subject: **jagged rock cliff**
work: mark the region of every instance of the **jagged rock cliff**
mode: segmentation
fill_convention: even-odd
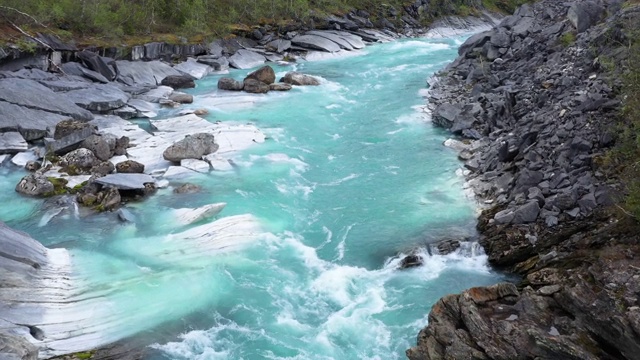
[[[597,165],[598,160],[615,142],[614,120],[619,111],[621,82],[605,64],[622,64],[627,55],[629,39],[640,25],[640,6],[631,2],[590,0],[567,2],[545,0],[520,8],[491,31],[475,35],[461,46],[458,58],[435,79],[430,95],[434,122],[469,140],[459,156],[464,161],[470,186],[489,207],[480,218],[481,241],[493,264],[521,274],[523,278],[519,285],[505,284],[468,290],[463,293],[442,298],[432,309],[427,327],[419,333],[417,346],[406,351],[409,359],[637,359],[640,353],[640,258],[636,224],[615,214],[609,209],[620,190],[619,185],[607,178]]]

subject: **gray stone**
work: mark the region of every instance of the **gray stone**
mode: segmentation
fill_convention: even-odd
[[[28,144],[21,134],[18,132],[8,132],[4,133],[0,133],[0,154],[15,154],[22,151],[26,151],[28,148]]]
[[[214,69],[207,65],[199,62],[194,59],[189,59],[186,61],[178,64],[174,66],[174,70],[175,69],[197,80],[201,79],[206,76],[210,74]]]
[[[64,93],[64,96],[79,106],[85,109],[96,112],[105,112],[111,110],[117,109],[125,105],[130,100],[130,95],[115,86],[106,84],[96,84],[87,88],[79,90],[75,90]]]
[[[270,86],[269,85],[255,79],[249,78],[248,78],[244,80],[244,91],[248,92],[249,93],[266,93],[270,90]]]
[[[90,150],[98,159],[102,161],[107,161],[114,155],[106,139],[99,135],[89,135],[80,145],[80,147]]]
[[[26,195],[33,196],[46,196],[53,193],[55,189],[53,183],[46,177],[42,175],[36,174],[31,174],[22,178],[15,188],[16,192]]]
[[[515,216],[515,215],[511,209],[506,209],[499,212],[494,215],[494,219],[497,224],[508,224],[512,222]]]
[[[188,104],[193,103],[194,97],[193,99],[193,95],[180,92],[174,92],[169,96],[169,100],[181,104]]]
[[[54,92],[48,88],[34,81],[21,79],[10,78],[8,79],[0,79],[0,101],[35,110],[39,110],[69,117],[81,120],[90,120],[94,117],[91,113],[77,106],[64,95]],[[26,121],[31,119],[22,119]]]
[[[184,75],[167,64],[159,61],[140,62],[130,61],[117,61],[116,63],[119,71],[119,75],[117,81],[130,86],[156,86],[160,84],[165,77],[173,75],[178,76]]]
[[[66,120],[60,122],[56,125],[53,138],[44,138],[45,147],[48,153],[54,153],[58,155],[61,155],[77,148],[81,142],[93,134],[94,128],[88,123],[76,120]]]
[[[61,157],[59,163],[61,167],[71,175],[85,174],[89,174],[92,167],[96,165],[101,161],[97,158],[92,151],[84,148],[79,148],[68,153]]]
[[[315,86],[320,85],[320,82],[314,77],[304,74],[297,72],[289,72],[279,81],[293,85],[304,86]]]
[[[432,120],[435,124],[446,128],[450,128],[458,115],[462,112],[462,108],[458,105],[447,103],[443,103],[445,104],[438,105],[432,114]]]
[[[244,87],[244,83],[231,78],[223,77],[224,78],[220,78],[218,82],[217,87],[222,90],[237,91],[241,91]]]
[[[359,36],[348,32],[342,31],[328,30],[330,31],[323,31],[323,33],[329,33],[334,34],[338,36],[349,43],[354,49],[361,49],[365,47],[367,45],[361,40],[363,39]]]
[[[581,2],[574,2],[570,7],[567,13],[567,17],[571,23],[579,33],[583,32],[601,20],[604,14],[604,9],[601,5],[594,1],[583,1]]]
[[[268,85],[275,83],[276,77],[275,72],[271,66],[264,66],[248,74],[244,79],[254,79]]]
[[[179,162],[185,159],[200,159],[205,155],[213,153],[218,150],[219,146],[215,143],[215,139],[213,135],[206,133],[196,133],[198,134],[189,135],[170,146],[162,153],[165,160],[175,162]]]
[[[88,69],[83,66],[79,63],[75,62],[68,62],[61,65],[61,69],[65,74],[77,76],[85,78],[94,82],[102,83],[104,84],[109,83],[109,80],[99,73]]]
[[[512,221],[513,224],[521,224],[534,222],[537,218],[540,212],[540,207],[537,201],[531,201],[526,204],[518,208],[514,212],[514,217]]]
[[[135,217],[132,212],[126,209],[122,208],[117,211],[117,213],[118,219],[123,222],[128,223],[135,223]]]
[[[508,47],[511,43],[510,35],[503,31],[496,31],[491,35],[490,39],[490,43],[495,46],[498,47],[503,48]]]
[[[342,37],[331,32],[325,31],[309,31],[304,34],[308,35],[312,35],[322,37],[327,39],[337,44],[341,48],[347,50],[355,50],[351,43]]]
[[[109,186],[114,187],[120,190],[145,190],[145,184],[151,183],[155,183],[155,179],[149,175],[145,174],[126,174],[110,174],[100,178],[96,179],[95,182],[104,186]]]
[[[145,168],[144,164],[142,164],[136,161],[132,160],[126,160],[126,161],[118,163],[115,167],[118,173],[144,173],[144,168]]]
[[[291,40],[292,44],[306,48],[315,50],[319,50],[329,52],[336,52],[340,51],[340,46],[334,42],[324,37],[313,35],[298,35]]]
[[[285,83],[272,83],[274,84],[269,85],[271,91],[288,91],[292,89],[292,85]]]
[[[240,49],[233,55],[228,59],[231,66],[237,69],[247,69],[251,68],[256,67],[263,64],[267,60],[264,56],[256,52],[244,49]]]
[[[136,117],[145,118],[152,118],[157,116],[158,106],[150,102],[140,99],[129,99],[128,105],[136,110]]]
[[[167,86],[171,87],[175,89],[190,88],[195,88],[195,83],[193,77],[186,75],[171,75],[164,78],[161,82],[161,84]]]

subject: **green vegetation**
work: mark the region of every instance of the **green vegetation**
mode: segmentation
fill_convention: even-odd
[[[623,179],[627,188],[627,195],[624,206],[636,219],[640,219],[640,35],[636,32],[630,37],[629,52],[626,71],[623,76],[623,101],[622,118],[623,124],[618,147],[617,152],[619,159],[624,165]]]
[[[576,40],[576,36],[574,32],[570,31],[565,33],[561,36],[559,40],[561,45],[564,47],[568,47],[574,44]]]
[[[0,17],[13,22],[28,32],[43,31],[52,32],[63,38],[92,38],[92,44],[96,45],[95,37],[109,41],[122,41],[132,37],[131,42],[144,41],[159,34],[173,34],[170,40],[179,41],[178,35],[191,37],[191,41],[202,41],[204,36],[221,37],[229,34],[252,30],[251,26],[262,25],[285,26],[293,21],[307,23],[312,19],[316,25],[329,14],[341,15],[353,9],[366,9],[374,20],[384,17],[399,23],[404,8],[413,2],[405,0],[387,0],[383,2],[371,0],[4,0],[0,6]],[[472,15],[478,13],[479,5],[493,11],[510,12],[526,0],[431,0],[429,5],[418,10],[425,24],[444,15]]]

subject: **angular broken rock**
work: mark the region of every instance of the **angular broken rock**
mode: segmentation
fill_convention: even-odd
[[[0,133],[0,154],[14,154],[28,149],[28,145],[26,141],[23,137],[19,132],[7,132],[5,133]]]
[[[115,169],[116,169],[118,173],[144,173],[144,168],[145,168],[144,164],[142,164],[136,161],[132,160],[127,160],[116,164]]]
[[[187,75],[171,75],[164,78],[161,82],[161,84],[167,86],[171,87],[175,89],[188,88],[195,88],[195,83],[192,77]]]
[[[219,146],[215,142],[214,136],[212,134],[204,133],[196,133],[198,134],[189,135],[170,146],[162,153],[165,160],[175,162],[179,162],[185,159],[200,159],[205,155],[213,153],[218,150]]]
[[[294,85],[303,86],[315,86],[320,85],[320,82],[314,77],[297,72],[289,72],[279,81],[286,83]]]

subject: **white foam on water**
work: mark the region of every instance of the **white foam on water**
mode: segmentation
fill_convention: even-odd
[[[355,179],[361,176],[361,174],[357,174],[353,173],[349,175],[340,179],[327,183],[320,184],[318,185],[325,186],[336,186],[348,181],[351,180]]]

